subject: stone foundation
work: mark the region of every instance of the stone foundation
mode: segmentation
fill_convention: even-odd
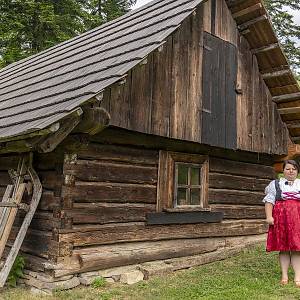
[[[22,283],[32,287],[32,292],[37,293],[50,294],[56,290],[66,290],[76,287],[80,285],[87,286],[91,285],[98,277],[103,278],[109,283],[120,282],[126,284],[133,284],[143,280],[146,280],[154,276],[171,273],[178,270],[186,269],[232,257],[248,247],[265,241],[266,235],[265,234],[252,237],[248,237],[240,238],[240,243],[236,240],[231,244],[227,242],[227,247],[221,248],[215,251],[197,255],[169,259],[149,262],[133,265],[118,267],[102,270],[89,272],[73,275],[69,275],[56,278],[49,275],[38,272],[34,272],[29,270],[24,271],[24,278],[19,281]]]

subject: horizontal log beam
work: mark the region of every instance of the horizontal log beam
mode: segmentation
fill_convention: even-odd
[[[248,14],[258,10],[262,9],[263,7],[261,3],[257,3],[257,4],[251,6],[237,12],[232,15],[232,16],[234,19],[242,17]]]
[[[279,43],[273,43],[275,44],[270,44],[259,48],[251,49],[251,51],[253,54],[257,54],[269,51],[275,49],[280,48],[280,47]]]
[[[83,111],[83,117],[80,123],[74,130],[74,132],[79,133],[85,133],[91,135],[97,134],[99,132],[109,125],[110,119],[111,119],[110,114],[103,108],[99,107],[96,107],[92,108],[84,108]]]
[[[212,223],[208,224],[202,223],[196,224],[164,225],[157,225],[147,226],[143,224],[117,224],[99,226],[93,230],[87,231],[86,226],[85,225],[82,232],[78,227],[74,232],[64,233],[59,233],[57,238],[59,242],[69,242],[74,244],[74,246],[96,245],[105,244],[112,244],[120,242],[139,241],[144,241],[165,240],[186,238],[214,237],[248,235],[265,233],[267,229],[267,225],[264,220],[241,220],[231,221],[227,220],[220,223]]]
[[[217,238],[213,239],[209,238],[203,238],[201,239],[189,239],[153,242],[148,242],[134,243],[105,246],[90,249],[75,250],[73,255],[78,255],[80,259],[81,267],[84,272],[101,268],[102,269],[116,267],[129,264],[131,265],[137,263],[181,257],[200,254],[217,250],[219,248],[224,248],[226,244],[225,238]]]
[[[259,205],[263,206],[264,204],[262,201],[264,194],[263,192],[252,192],[240,190],[217,189],[216,189],[210,188],[209,189],[209,199],[208,201],[211,207],[212,204],[225,204],[246,205]]]
[[[293,114],[300,113],[300,107],[298,106],[299,107],[294,107],[282,108],[278,109],[278,112],[281,114],[279,115]]]
[[[71,197],[74,201],[79,202],[98,202],[98,203],[102,202],[133,203],[156,203],[156,185],[134,184],[108,183],[90,182],[76,182],[74,186],[63,186],[62,191],[63,197]]]
[[[291,90],[291,89],[295,91],[295,89],[298,89],[298,85],[296,82],[292,84],[290,84],[279,86],[269,88],[269,89],[271,93],[274,97],[282,94],[282,90],[284,89],[285,90]]]
[[[244,31],[244,30],[249,28],[251,26],[256,24],[257,23],[262,22],[266,20],[268,20],[268,16],[267,15],[263,15],[261,16],[260,16],[256,18],[239,25],[238,26],[239,31]]]
[[[265,186],[271,181],[268,179],[260,179],[253,177],[248,177],[238,176],[226,174],[214,173],[210,173],[209,176],[209,187],[211,188],[222,189],[230,189],[241,190],[254,191],[263,192],[265,188]]]
[[[257,164],[252,164],[243,162],[239,162],[225,159],[220,159],[212,157],[210,159],[209,166],[210,172],[221,173],[225,173],[233,175],[244,176],[248,176],[258,178],[274,179],[275,175],[272,166],[268,166]]]
[[[265,217],[265,211],[263,206],[238,205],[228,205],[212,204],[211,207],[211,211],[214,212],[223,212],[224,214],[224,219],[264,219]]]
[[[286,100],[290,100],[289,101],[300,99],[300,92],[295,92],[297,93],[291,93],[278,96],[273,97],[273,100],[275,103],[286,102]]]
[[[300,119],[298,124],[286,124],[288,129],[299,129],[300,127]]]
[[[262,77],[264,80],[274,78],[283,76],[288,75],[292,75],[292,73],[290,69],[285,69],[287,70],[283,70],[271,72],[262,74]]]
[[[157,167],[149,166],[141,166],[133,164],[129,164],[99,161],[99,162],[84,160],[77,160],[75,164],[74,163],[70,164],[64,163],[64,175],[73,175],[76,181],[87,181],[110,182],[136,183],[147,184],[155,184],[157,181]]]

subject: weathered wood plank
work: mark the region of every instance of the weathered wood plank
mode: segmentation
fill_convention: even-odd
[[[189,49],[185,46],[188,42],[190,35],[188,25],[189,20],[187,18],[181,25],[180,29],[176,31],[173,35],[173,49],[172,62],[173,60],[172,69],[172,84],[171,89],[172,93],[171,98],[170,134],[171,138],[185,139],[185,135],[188,118],[188,112],[186,111],[187,105],[188,86],[187,75],[189,71],[188,67],[188,63]]]
[[[129,124],[130,103],[129,98],[130,100],[130,95],[132,80],[131,82],[132,75],[132,71],[129,71],[124,79],[112,85],[110,89],[105,89],[104,95],[103,104],[101,103],[111,114],[111,124],[122,127],[128,128]]]
[[[143,224],[125,224],[122,226],[114,224],[115,225],[106,225],[94,227],[94,231],[85,231],[89,229],[85,225],[83,228],[77,227],[75,232],[63,233],[59,233],[58,237],[58,241],[73,242],[75,246],[81,246],[103,244],[110,244],[119,242],[159,240],[164,240],[184,238],[216,237],[219,236],[234,236],[256,234],[264,233],[267,229],[267,225],[264,220],[239,220],[235,221],[225,221],[220,223],[202,224],[189,224],[171,225],[167,226],[161,225],[146,226]]]
[[[244,190],[236,190],[220,189],[216,189],[210,188],[209,191],[208,201],[210,205],[213,204],[233,204],[238,205],[236,204],[247,205],[265,205],[262,201],[264,194],[259,192],[252,192]]]
[[[171,106],[170,102],[171,98],[171,86],[172,52],[172,36],[166,39],[166,43],[159,48],[153,55],[153,91],[151,113],[151,133],[164,136],[170,136],[170,114]]]
[[[140,164],[151,165],[158,165],[158,151],[128,147],[124,146],[108,145],[101,144],[91,143],[86,150],[82,150],[78,151],[78,159],[94,159],[123,162],[127,162]]]
[[[213,251],[221,247],[225,247],[225,239],[209,239],[204,238],[202,239],[191,239],[154,242],[148,242],[112,245],[108,246],[94,247],[90,249],[75,250],[73,255],[79,255],[82,268],[81,270],[87,271],[99,268],[104,269],[119,266],[140,263],[149,261],[173,258],[199,254]]]
[[[149,54],[139,65],[132,69],[131,78],[131,82],[132,86],[129,101],[130,101],[129,120],[129,129],[147,133],[150,133],[151,110],[152,90],[152,85],[148,83],[151,82],[153,78],[153,65],[152,60],[153,54]]]
[[[94,181],[111,182],[134,183],[144,183],[155,184],[157,181],[157,167],[125,164],[119,164],[107,162],[102,162],[82,160],[77,160],[75,164],[64,164],[64,174],[71,175],[75,176],[75,180],[82,181]]]
[[[258,191],[263,192],[265,188],[270,182],[270,180],[264,179],[260,179],[248,177],[244,177],[225,174],[213,173],[212,172],[209,176],[209,186],[213,188],[224,189],[246,190],[251,191]]]
[[[138,202],[147,203],[156,203],[156,186],[149,185],[135,184],[106,183],[86,182],[76,182],[75,186],[70,187],[68,186],[62,186],[62,197],[72,197],[75,202],[118,202],[122,203],[127,202],[131,203],[133,202],[140,203]]]
[[[209,162],[210,164],[210,172],[226,173],[229,174],[243,176],[249,176],[259,178],[274,179],[275,177],[275,173],[274,168],[270,166],[266,166],[258,164],[252,164],[243,162],[233,161],[222,159],[220,159],[212,157]]]
[[[145,221],[147,213],[154,212],[155,210],[155,204],[121,204],[105,203],[101,204],[97,203],[75,203],[73,209],[66,209],[61,211],[62,214],[73,219],[73,224],[82,224],[86,223],[91,224],[95,223],[100,224],[111,223],[116,222],[132,222]]]
[[[239,205],[229,205],[211,204],[210,207],[212,212],[220,212],[224,213],[224,219],[265,219],[265,211],[263,206],[259,206]]]
[[[188,115],[187,122],[185,130],[185,139],[190,141],[201,142],[201,126],[198,125],[201,124],[202,113],[201,115],[202,99],[202,76],[203,38],[203,5],[200,5],[190,18],[190,22],[188,32],[190,36],[188,44],[185,46],[188,46],[188,91],[186,112]]]

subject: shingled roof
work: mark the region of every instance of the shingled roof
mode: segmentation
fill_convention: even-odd
[[[155,0],[140,8],[104,25],[33,56],[10,65],[0,71],[0,142],[13,139],[22,139],[36,134],[48,128],[56,122],[68,116],[87,101],[101,93],[105,88],[122,79],[130,69],[137,65],[149,54],[163,43],[169,35],[179,27],[182,21],[190,15],[203,0]],[[226,0],[241,33],[245,36],[257,58],[260,70],[265,81],[278,105],[284,121],[289,122],[291,136],[297,135],[294,130],[300,123],[300,113],[295,114],[294,107],[300,112],[300,90],[283,53],[265,10],[260,0]]]
[[[121,78],[132,68],[139,63],[165,40],[195,8],[202,0],[189,1],[179,0],[156,0],[115,20],[33,56],[10,65],[0,71],[0,140],[4,140],[44,129],[70,114],[75,109]]]

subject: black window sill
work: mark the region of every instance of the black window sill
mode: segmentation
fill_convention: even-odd
[[[148,213],[146,216],[146,221],[147,225],[154,225],[175,224],[183,224],[206,223],[212,223],[221,222],[223,218],[223,212],[198,211],[192,212],[189,211],[185,212],[164,212]]]

